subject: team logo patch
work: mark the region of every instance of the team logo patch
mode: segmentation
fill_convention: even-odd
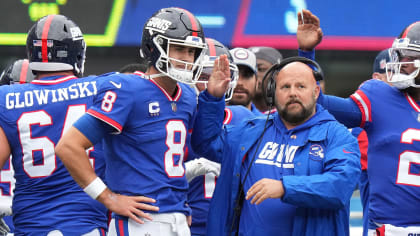
[[[315,145],[311,145],[311,147],[309,149],[309,158],[316,161],[321,161],[324,157],[324,151],[322,146],[318,144],[313,144]]]

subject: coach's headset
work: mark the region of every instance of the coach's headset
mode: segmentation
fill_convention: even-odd
[[[262,83],[262,87],[263,95],[265,99],[266,103],[269,107],[273,107],[275,100],[275,95],[276,85],[275,78],[282,68],[289,64],[293,62],[301,62],[307,65],[312,68],[313,74],[317,82],[318,81],[323,80],[324,76],[321,68],[318,63],[310,59],[304,57],[297,56],[293,57],[287,58],[278,63],[273,65],[266,73],[263,78]]]

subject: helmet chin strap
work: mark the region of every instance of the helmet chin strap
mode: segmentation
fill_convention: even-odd
[[[146,76],[150,79],[154,79],[154,78],[166,76],[164,73],[157,73],[159,74],[154,74],[148,75]]]

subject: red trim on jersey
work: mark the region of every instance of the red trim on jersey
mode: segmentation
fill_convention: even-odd
[[[357,138],[361,155],[361,161],[360,159],[362,170],[367,170],[368,166],[368,160],[367,162],[368,155],[367,157],[368,145],[368,138],[366,133],[363,129],[362,131],[358,136]]]
[[[376,228],[376,235],[379,236],[385,236],[385,225],[380,226],[382,227]]]
[[[418,104],[416,102],[409,94],[405,93],[404,94],[404,95],[413,109],[417,112],[420,112],[420,108]]]
[[[276,110],[278,109],[274,108],[272,109],[268,111],[268,110],[263,112],[264,115],[271,114],[273,114],[278,111]]]
[[[23,60],[21,70],[19,81],[20,84],[25,84],[26,82],[28,67],[29,65],[29,61],[27,60]]]
[[[91,109],[90,109],[86,112],[94,117],[101,120],[110,125],[116,129],[117,129],[119,133],[122,131],[122,127],[119,123],[115,121],[103,114]]]
[[[415,22],[408,26],[401,37],[402,38],[406,38],[407,35],[410,30],[416,23],[420,22],[420,21],[416,21],[418,22]]]
[[[42,40],[42,62],[48,62],[48,46],[47,42],[48,36],[49,31],[51,22],[54,17],[54,15],[49,15],[46,20],[43,28],[41,40]]]
[[[188,11],[184,9],[183,9],[187,15],[191,23],[192,31],[193,29],[192,36],[198,36],[198,25],[195,18],[193,14]]]
[[[170,101],[178,101],[180,99],[182,91],[181,87],[177,84],[176,87],[177,85],[177,93],[174,97],[174,98],[168,94],[164,88],[163,88],[156,82],[152,79],[148,80],[150,81],[156,85],[165,95],[168,99]]]
[[[366,95],[360,90],[357,90],[355,93],[350,96],[353,101],[357,104],[362,114],[362,117],[360,127],[364,128],[365,122],[370,122],[372,121],[371,112],[371,106],[370,101]]]
[[[145,73],[144,73],[140,71],[135,71],[133,74],[140,76],[144,78],[146,78],[146,77]]]
[[[208,38],[206,40],[208,47],[209,53],[210,55],[208,56],[216,56],[216,49],[214,43],[214,41],[212,39]]]
[[[62,77],[52,80],[44,80],[40,79],[38,80],[34,80],[30,82],[31,84],[46,85],[52,85],[57,84],[73,79],[77,79],[77,77],[72,75],[70,76],[66,76]]]
[[[225,108],[224,113],[225,111],[224,116],[225,116],[224,119],[223,124],[225,124],[225,125],[230,123],[232,119],[233,115],[231,109],[227,108]]]

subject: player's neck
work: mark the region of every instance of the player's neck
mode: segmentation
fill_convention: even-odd
[[[157,77],[153,78],[153,82],[154,81],[170,95],[173,97],[177,90],[177,81],[174,80],[166,76],[160,76],[162,77]],[[150,66],[146,74],[147,75],[159,74],[161,72],[157,71],[153,66],[151,68]]]
[[[419,102],[420,100],[420,88],[417,88],[411,87],[406,90],[406,91],[415,101]]]
[[[36,80],[41,79],[46,77],[55,76],[74,76],[74,73],[71,71],[58,71],[54,72],[41,72],[37,73],[35,80],[36,78]]]

